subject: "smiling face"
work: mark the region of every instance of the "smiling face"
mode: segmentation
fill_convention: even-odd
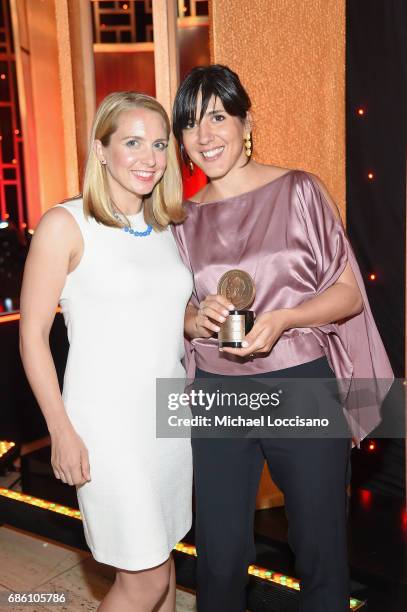
[[[241,167],[245,164],[246,160],[244,149],[244,137],[250,130],[249,120],[243,121],[238,117],[228,114],[219,98],[211,97],[206,110],[200,121],[201,105],[201,94],[197,99],[196,117],[194,122],[190,122],[182,132],[182,139],[185,150],[190,159],[211,179],[221,178],[236,168]]]
[[[168,134],[164,120],[159,113],[148,109],[135,107],[136,108],[121,112],[117,120],[117,130],[111,134],[108,144],[104,146],[100,140],[95,140],[95,152],[101,163],[105,163],[110,194],[114,202],[119,206],[126,206],[136,200],[140,202],[144,196],[150,194],[165,172],[167,161]]]

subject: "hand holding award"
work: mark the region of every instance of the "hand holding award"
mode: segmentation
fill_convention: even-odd
[[[223,296],[235,305],[236,309],[232,310],[218,333],[219,347],[224,347],[241,348],[246,334],[250,331],[253,326],[254,320],[254,311],[246,309],[254,302],[255,292],[255,288],[254,281],[248,273],[242,270],[234,269],[225,273],[218,282],[218,294]]]

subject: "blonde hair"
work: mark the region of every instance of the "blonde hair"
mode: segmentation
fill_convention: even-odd
[[[175,144],[171,133],[171,129],[168,117],[162,105],[154,98],[145,94],[129,91],[112,93],[105,97],[97,110],[93,124],[88,158],[86,164],[83,188],[84,213],[86,217],[92,217],[98,222],[111,227],[123,227],[123,223],[117,219],[113,215],[105,165],[101,164],[96,154],[94,144],[95,140],[100,140],[103,146],[108,146],[111,136],[116,130],[120,113],[136,108],[147,109],[158,113],[164,120],[169,140],[167,151],[167,164],[165,172],[160,180],[155,186],[150,196],[143,199],[143,209],[145,221],[158,231],[163,230],[171,222],[177,223],[183,221],[185,216],[182,206],[182,185]]]

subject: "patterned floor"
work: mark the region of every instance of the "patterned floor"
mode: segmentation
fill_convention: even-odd
[[[108,589],[113,579],[113,569],[98,563],[87,553],[27,533],[7,526],[1,526],[0,531],[0,609],[16,612],[92,612],[96,610],[100,601]],[[6,603],[7,595],[14,592],[31,591],[35,590],[45,593],[50,592],[66,592],[68,601],[66,605],[28,604],[21,605]],[[195,597],[185,591],[177,590],[177,612],[195,612]]]

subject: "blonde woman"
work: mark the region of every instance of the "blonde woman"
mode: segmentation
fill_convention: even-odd
[[[52,463],[56,478],[76,487],[87,542],[96,560],[117,567],[116,580],[98,609],[104,612],[173,612],[175,608],[175,577],[170,555],[173,547],[189,530],[191,521],[191,467],[190,442],[186,439],[157,439],[155,433],[155,378],[183,378],[183,326],[185,307],[192,292],[191,274],[182,263],[168,224],[182,220],[180,177],[167,115],[161,105],[152,97],[132,92],[117,92],[106,97],[96,113],[82,196],[51,208],[43,217],[35,233],[26,265],[21,301],[21,353],[26,373],[46,420],[52,440]],[[48,340],[57,302],[61,305],[68,331],[70,348],[61,397]]]

